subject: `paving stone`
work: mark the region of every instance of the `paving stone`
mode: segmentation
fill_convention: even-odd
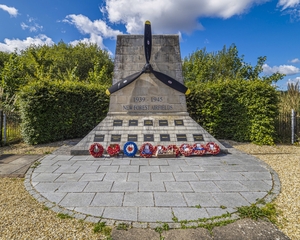
[[[168,160],[161,159],[157,159],[153,158],[155,159],[150,159],[149,161],[149,165],[158,166],[169,165],[167,161]]]
[[[249,202],[251,203],[255,203],[260,199],[264,198],[267,194],[267,192],[243,192],[239,193]]]
[[[106,207],[105,209],[102,217],[105,218],[119,220],[133,221],[137,221],[137,207]]]
[[[112,166],[115,165],[121,166],[122,165],[129,165],[130,164],[130,160],[126,159],[113,159],[111,164]]]
[[[96,207],[86,206],[84,207],[75,207],[74,211],[80,212],[85,214],[94,216],[99,217],[101,217],[103,215],[104,207]]]
[[[189,182],[166,182],[164,183],[166,188],[167,192],[193,192],[193,190],[190,185]]]
[[[190,207],[194,207],[198,205],[199,205],[202,207],[219,207],[220,205],[220,204],[216,202],[216,201],[211,194],[212,193],[183,193],[183,194],[188,206]]]
[[[186,161],[184,160],[179,160],[175,159],[177,160],[167,160],[170,166],[176,165],[177,166],[178,166],[185,165],[183,166],[187,165]]]
[[[148,160],[133,159],[132,158],[130,165],[135,165],[144,166],[148,166],[149,164]]]
[[[141,181],[147,182],[149,181],[150,183],[150,173],[128,173],[128,180],[126,181],[134,181],[134,182],[138,181],[143,182]]]
[[[151,173],[151,181],[156,182],[156,181],[160,182],[167,181],[175,181],[174,177],[172,173]]]
[[[195,182],[191,181],[190,184],[194,191],[197,192],[219,192],[221,191],[219,187],[212,181],[205,181]]]
[[[123,202],[123,206],[154,206],[153,195],[153,193],[151,192],[125,192],[124,200]]]
[[[138,221],[145,222],[155,222],[159,221],[166,222],[172,222],[172,219],[173,217],[171,208],[167,208],[159,207],[160,208],[154,207],[139,207],[138,217]]]
[[[97,193],[91,204],[91,206],[102,206],[106,207],[113,206],[122,206],[123,199],[124,195],[124,193]]]
[[[44,192],[40,194],[50,201],[52,203],[56,203],[58,204],[67,194],[68,193],[64,193],[48,192]]]
[[[118,172],[139,172],[139,166],[120,166]]]
[[[179,166],[173,165],[171,166],[160,166],[160,171],[163,172],[171,172],[169,173],[176,172],[182,172],[181,168]]]
[[[118,172],[119,166],[100,166],[98,170],[96,171],[99,172],[104,172],[109,173],[114,172]]]
[[[173,207],[172,209],[174,213],[174,214],[178,219],[178,221],[187,220],[197,220],[200,218],[208,218],[209,216],[205,208],[177,208]]]
[[[164,191],[162,192],[166,191],[165,187],[163,182],[139,182],[139,192],[148,192],[148,191],[152,192],[156,191],[157,192]]]
[[[104,181],[112,181],[125,182],[127,178],[127,173],[119,173],[110,172],[106,173],[106,174],[103,180]]]
[[[251,180],[268,180],[272,179],[270,172],[246,172],[242,174],[248,179]]]
[[[32,177],[32,181],[37,182],[52,182],[58,178],[61,174],[59,173],[39,173],[41,174],[36,175],[38,176]]]
[[[75,182],[79,181],[79,180],[83,175],[83,173],[76,173],[72,174],[68,173],[64,174],[66,173],[62,173],[55,181],[56,182],[68,182],[75,181]]]
[[[248,191],[248,189],[243,185],[240,182],[236,181],[227,181],[223,180],[225,181],[214,181],[215,184],[224,192],[233,192]]]
[[[78,164],[79,167],[77,171],[75,172],[78,173],[96,173],[99,167],[97,166],[88,165],[86,166],[79,166]]]
[[[180,167],[183,172],[190,172],[203,171],[203,168],[199,166],[185,166],[184,165],[180,166]]]
[[[257,192],[255,191],[260,191],[267,192],[273,188],[268,184],[263,181],[259,180],[257,181],[253,180],[251,181],[239,181],[242,185],[246,186],[246,188],[250,191]]]
[[[221,215],[234,212],[237,211],[232,208],[229,208],[223,209],[219,207],[214,207],[216,208],[206,208],[206,210],[210,218],[218,216],[223,216]]]
[[[218,173],[220,177],[224,180],[230,180],[235,181],[242,180],[246,180],[248,179],[244,177],[241,173],[237,172],[220,172]]]
[[[140,173],[144,173],[145,172],[149,173],[152,172],[150,173],[155,172],[160,172],[160,170],[159,166],[140,166]]]
[[[93,199],[95,195],[95,193],[69,193],[61,200],[63,201],[59,202],[59,205],[64,206],[72,207],[76,207],[89,206]]]
[[[249,205],[249,202],[244,199],[239,193],[211,193],[214,198],[218,203],[220,205],[225,206],[228,208],[232,207],[237,207]]]
[[[111,192],[137,192],[138,190],[138,182],[114,182],[114,183],[112,187]]]
[[[91,165],[100,166],[110,166],[112,162],[112,160],[107,160],[103,159],[101,160],[95,160],[93,164]]]
[[[105,173],[86,173],[84,174],[83,174],[81,178],[80,177],[79,181],[92,181],[96,182],[98,181],[102,181],[105,175]]]
[[[84,192],[110,192],[111,189],[113,184],[113,181],[105,181],[103,182],[89,182],[85,189],[84,188]]]
[[[90,161],[85,161],[90,157],[87,155],[77,155],[79,156],[74,156],[70,159],[80,161],[88,162]],[[93,162],[95,161],[91,161],[89,162]]]
[[[205,172],[205,170],[204,168],[204,172],[196,172],[196,174],[199,178],[201,181],[206,180],[222,180],[221,175],[220,177],[218,172]]]
[[[162,192],[154,192],[155,207],[156,206],[165,206],[169,207],[174,206],[187,206],[187,205],[181,193]]]
[[[191,172],[184,172],[180,173],[174,173],[174,178],[175,176],[176,181],[199,181],[199,179],[196,175],[195,173]]]
[[[61,185],[57,191],[58,192],[82,192],[84,188],[85,188],[88,183],[89,182],[66,182]]]
[[[33,171],[36,173],[52,173],[60,167],[56,165],[55,166],[41,165],[40,165]]]
[[[63,184],[61,183],[49,183],[51,182],[47,183],[41,182],[39,183],[34,187],[37,191],[42,193],[43,192],[54,192]]]

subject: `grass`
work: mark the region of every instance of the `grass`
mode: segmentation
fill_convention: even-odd
[[[70,215],[62,213],[58,213],[57,216],[58,218],[63,219],[67,219],[72,218]]]
[[[112,229],[110,227],[106,226],[106,222],[98,222],[100,223],[96,223],[93,230],[95,234],[96,233],[101,233],[106,236],[106,239],[111,239],[111,233]]]

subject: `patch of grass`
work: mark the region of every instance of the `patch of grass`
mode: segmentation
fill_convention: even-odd
[[[34,163],[31,167],[31,168],[35,168],[39,166],[41,163],[42,162],[37,161],[35,162]]]
[[[57,216],[58,218],[63,219],[67,219],[72,218],[70,215],[62,213],[58,213]]]
[[[194,208],[196,208],[200,209],[201,207],[201,205],[199,204],[194,206],[196,207]]]
[[[125,223],[119,223],[117,227],[117,230],[126,230],[127,231],[129,227],[129,225]]]
[[[96,223],[93,230],[94,233],[101,233],[106,236],[106,240],[107,239],[111,238],[111,235],[110,237],[112,229],[110,227],[106,226],[106,222],[98,222],[100,223]]]
[[[256,204],[252,204],[249,206],[243,206],[238,208],[237,211],[241,218],[250,218],[256,220],[261,219],[265,219],[265,218],[269,219],[270,222],[275,223],[276,223],[277,216],[278,214],[276,210],[275,205],[274,203],[267,203],[266,205],[260,208]]]
[[[227,209],[227,207],[222,205],[219,207],[222,209]]]
[[[42,209],[47,211],[48,209],[49,211],[49,207],[43,206],[43,208]]]

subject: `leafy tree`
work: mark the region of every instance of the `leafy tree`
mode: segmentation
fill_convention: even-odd
[[[263,65],[266,61],[266,57],[259,57],[257,63],[254,67],[249,64],[244,62],[244,56],[239,57],[237,48],[234,44],[227,49],[225,45],[222,50],[217,52],[208,53],[205,48],[201,50],[198,50],[189,56],[184,59],[183,64],[183,72],[184,78],[186,82],[192,82],[193,84],[220,80],[241,78],[247,80],[251,80],[260,79],[263,81],[270,83],[275,82],[283,78],[283,74],[276,73],[269,76],[260,76],[263,70]]]

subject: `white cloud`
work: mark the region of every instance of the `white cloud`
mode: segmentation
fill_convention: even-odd
[[[4,39],[4,43],[0,43],[0,51],[9,52],[14,52],[16,49],[19,53],[19,51],[23,50],[32,45],[37,45],[35,46],[42,45],[53,45],[54,43],[51,38],[50,38],[45,35],[39,35],[33,38],[29,37],[28,37],[24,40],[16,39],[10,40],[12,39]]]
[[[91,43],[95,43],[102,48],[106,48],[103,43],[103,39],[106,38],[116,38],[117,34],[118,35],[123,33],[118,30],[114,30],[107,25],[105,21],[99,20],[92,21],[87,17],[83,15],[79,14],[79,15],[72,14],[67,16],[66,17],[63,21],[73,25],[83,34],[86,35],[90,35],[90,38],[85,38],[81,40],[77,40],[70,43],[75,44],[79,42]]]
[[[300,69],[294,66],[290,65],[283,65],[270,67],[268,64],[264,64],[263,67],[263,72],[266,74],[272,74],[278,72],[282,74],[288,75],[292,75],[300,73]]]
[[[300,63],[300,60],[297,58],[293,59],[289,62],[294,63]]]
[[[281,6],[283,11],[284,10],[288,8],[293,8],[298,6],[299,4],[300,6],[300,0],[279,0],[278,4],[277,4],[280,8]]]
[[[6,5],[0,4],[0,9],[1,9],[9,13],[10,16],[16,17],[18,15],[18,11],[17,9],[13,7],[9,7]]]
[[[268,2],[269,0],[218,0],[175,0],[177,1],[169,0],[105,0],[106,4],[101,9],[102,13],[106,14],[110,23],[120,23],[125,24],[128,33],[133,34],[143,32],[143,25],[146,20],[150,20],[155,28],[155,33],[172,33],[180,31],[182,32],[189,33],[198,29],[204,29],[199,20],[200,17],[219,17],[224,19],[247,12],[253,5]]]
[[[27,16],[28,18],[27,22],[29,23],[27,24],[23,22],[21,24],[21,28],[24,30],[29,29],[30,32],[36,32],[43,29],[43,26],[41,26],[38,24],[37,24],[35,19],[31,17]]]

